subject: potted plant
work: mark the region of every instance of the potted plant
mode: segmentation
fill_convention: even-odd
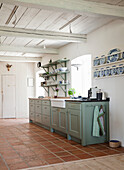
[[[74,95],[76,92],[74,88],[70,88],[68,91],[69,96],[72,98],[74,98]]]

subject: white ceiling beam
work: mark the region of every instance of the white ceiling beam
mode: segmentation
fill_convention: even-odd
[[[13,56],[15,57],[10,56],[12,57],[5,56],[1,56],[0,54],[0,61],[5,61],[9,62],[7,61],[12,62],[40,62],[42,58],[36,57],[19,57],[21,56],[17,57]]]
[[[46,54],[53,54],[57,55],[58,54],[58,50],[57,49],[53,49],[45,48],[47,49],[33,47],[29,47],[15,46],[1,45],[0,46],[0,51],[11,52],[18,52],[27,53],[31,53]]]
[[[11,36],[15,37],[32,38],[46,39],[53,40],[61,40],[69,42],[81,42],[85,40],[86,40],[86,35],[78,34],[63,33],[59,32],[45,31],[40,31],[28,29],[15,28],[9,27],[0,27],[0,36]]]
[[[0,0],[0,2],[4,3],[8,3],[10,4],[26,6],[31,7],[41,8],[54,9],[65,10],[69,10],[77,13],[80,14],[85,12],[99,14],[113,16],[120,17],[124,17],[124,7],[122,6],[112,5],[104,3],[93,2],[82,0]]]

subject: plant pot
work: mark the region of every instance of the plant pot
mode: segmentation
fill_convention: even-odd
[[[110,140],[109,145],[110,147],[115,148],[120,147],[120,141],[116,140]]]

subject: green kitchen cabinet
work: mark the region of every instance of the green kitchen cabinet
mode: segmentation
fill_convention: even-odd
[[[81,139],[81,103],[77,103],[71,102],[67,104],[68,121],[68,135],[70,135],[76,138]]]
[[[82,128],[81,126],[82,132],[82,144],[83,146],[91,144],[103,143],[109,141],[109,102],[85,102],[83,103],[82,104]],[[93,129],[93,124],[94,110],[95,106],[98,106],[100,110],[101,105],[103,106],[104,116],[104,121],[105,135],[99,137],[95,137],[92,135]]]
[[[63,132],[64,133],[68,132],[67,131],[67,113],[66,109],[62,108],[61,108],[59,109],[58,110],[58,117],[59,115],[58,127],[59,131]]]
[[[53,129],[57,129],[58,131],[58,121],[59,117],[58,112],[58,108],[54,107],[52,107],[51,112],[51,126]]]
[[[62,108],[60,108],[52,107],[51,112],[51,128],[52,128],[61,132],[66,133],[67,131],[67,114],[66,109]]]
[[[30,99],[29,102],[29,119],[30,121],[34,121],[35,113],[35,105],[34,100]]]

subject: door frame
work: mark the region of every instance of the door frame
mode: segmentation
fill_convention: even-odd
[[[1,77],[1,95],[2,93],[1,97],[2,111],[2,119],[3,117],[3,76],[14,76],[15,78],[15,119],[16,117],[16,74],[2,74]]]

